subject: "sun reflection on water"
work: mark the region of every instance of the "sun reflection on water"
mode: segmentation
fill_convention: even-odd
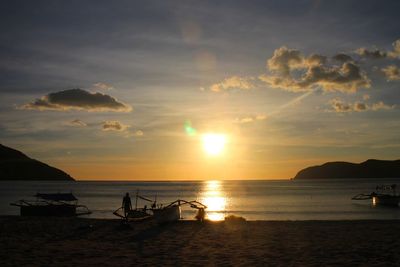
[[[206,181],[204,184],[203,190],[201,193],[201,202],[207,206],[207,218],[212,221],[217,221],[224,220],[224,214],[226,210],[227,200],[221,186],[221,181],[217,181],[213,180],[214,181]]]

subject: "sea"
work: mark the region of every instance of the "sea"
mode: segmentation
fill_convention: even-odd
[[[374,206],[370,200],[356,201],[351,199],[354,195],[375,191],[377,185],[390,185],[400,181],[395,179],[325,179],[321,180],[238,180],[230,181],[220,180],[198,181],[160,181],[156,182],[142,181],[56,181],[4,181],[0,182],[0,215],[19,215],[19,208],[9,204],[21,199],[35,200],[35,193],[73,193],[79,200],[79,204],[86,205],[93,213],[84,216],[91,218],[118,218],[112,213],[121,206],[123,196],[128,192],[132,199],[133,206],[142,207],[150,207],[152,203],[139,198],[136,202],[136,195],[142,196],[152,201],[156,201],[157,205],[166,205],[178,199],[199,201],[207,206],[206,213],[208,219],[218,221],[230,215],[243,217],[248,220],[383,220],[400,219],[400,208]],[[192,220],[197,212],[188,205],[182,207],[182,213],[183,219]]]

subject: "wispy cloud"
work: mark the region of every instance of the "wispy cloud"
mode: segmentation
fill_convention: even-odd
[[[106,83],[100,82],[93,84],[93,88],[99,90],[103,90],[107,91],[110,90],[114,90],[115,88],[111,85]]]
[[[66,125],[79,128],[84,127],[89,127],[97,129],[100,125],[102,131],[109,132],[119,132],[124,133],[125,138],[126,137],[134,137],[132,136],[139,137],[144,136],[144,132],[142,130],[136,129],[137,130],[133,129],[131,131],[131,125],[125,124],[120,121],[116,120],[112,120],[104,121],[99,123],[99,122],[86,123],[79,119],[74,119],[74,120],[66,122],[65,125]]]
[[[384,102],[380,101],[379,102],[372,104],[373,105],[369,108],[375,111],[376,110],[388,110],[393,109],[397,106],[393,105],[386,105]]]
[[[141,137],[139,136],[144,136],[144,132],[141,130],[136,130],[135,133],[135,135]]]
[[[75,127],[86,127],[87,125],[87,123],[83,122],[84,121],[78,119],[74,119],[74,120],[67,122],[67,125]]]
[[[67,90],[51,93],[24,105],[19,108],[24,109],[49,110],[63,111],[72,110],[101,111],[128,112],[132,110],[130,106],[119,101],[113,97],[109,95],[100,93],[99,92],[93,93],[80,89],[70,89]]]
[[[117,131],[122,132],[127,130],[130,126],[122,123],[118,121],[104,121],[102,125],[102,130],[105,131]]]
[[[210,90],[214,92],[219,92],[231,89],[237,89],[248,90],[254,87],[252,80],[255,78],[251,77],[246,77],[232,76],[230,77],[225,79],[221,82],[213,84],[210,86]]]
[[[247,123],[252,123],[252,122],[265,120],[269,117],[267,115],[263,114],[259,114],[257,115],[251,116],[247,116],[239,118],[236,118],[234,121],[234,123],[244,124]]]
[[[370,104],[368,104],[364,102],[359,102],[359,101],[352,103],[348,103],[343,101],[339,99],[334,99],[330,101],[330,104],[334,112],[342,113],[349,112],[360,112],[372,110],[373,111],[394,109],[396,107],[393,105],[391,106],[386,104],[381,101],[376,103]]]

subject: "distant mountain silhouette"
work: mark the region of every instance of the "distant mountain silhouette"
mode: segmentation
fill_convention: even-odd
[[[366,161],[358,164],[354,163],[344,162],[329,162],[319,166],[314,166],[306,168],[298,172],[294,178],[295,179],[314,179],[337,178],[400,178],[400,160],[395,160],[391,161],[387,160],[380,160],[370,159]]]
[[[21,152],[17,150],[10,148],[0,144],[0,180],[74,180],[71,176],[61,170],[57,169],[39,161],[30,158]]]

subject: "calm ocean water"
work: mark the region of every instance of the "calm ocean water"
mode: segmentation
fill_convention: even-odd
[[[208,206],[207,213],[209,218],[213,220],[219,220],[230,214],[244,217],[249,220],[345,220],[368,219],[400,219],[400,208],[373,207],[369,201],[352,201],[351,197],[359,193],[370,193],[379,184],[394,184],[397,180],[383,180],[360,179],[352,180],[292,181],[288,180],[258,181],[198,181],[182,182],[178,181],[166,182],[91,182],[87,181],[71,182],[0,182],[0,215],[19,215],[19,209],[8,204],[18,199],[34,199],[33,195],[38,192],[44,193],[73,192],[79,199],[79,203],[86,205],[94,212],[87,217],[100,218],[117,218],[111,213],[121,206],[122,196],[129,191],[134,205],[135,201],[134,196],[138,189],[140,194],[152,199],[157,198],[158,203],[168,203],[177,199],[198,200]],[[196,212],[188,207],[183,207],[183,218],[192,219]],[[137,206],[150,205],[140,200]]]

